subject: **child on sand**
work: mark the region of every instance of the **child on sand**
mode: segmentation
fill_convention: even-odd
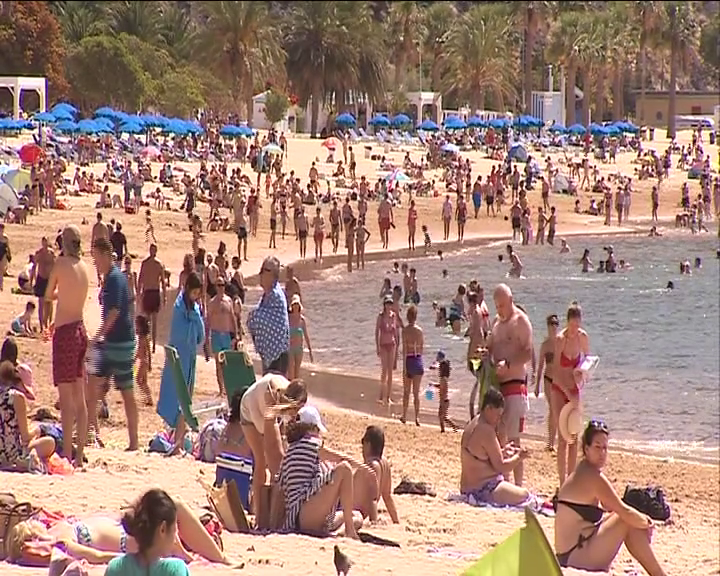
[[[150,361],[151,355],[149,341],[150,328],[148,318],[138,314],[136,318],[136,329],[137,339],[136,360],[137,364],[136,379],[137,386],[141,392],[143,401],[146,406],[152,406],[153,403],[151,391],[147,380],[147,376],[150,366]]]
[[[36,307],[34,302],[27,302],[25,312],[21,315],[15,318],[12,322],[10,331],[12,335],[16,336],[33,337],[35,334],[32,325],[32,317],[34,314]]]
[[[449,425],[454,431],[458,431],[458,426],[447,416],[449,408],[449,399],[448,388],[451,369],[450,362],[442,350],[437,353],[435,364],[432,366],[438,370],[438,383],[437,385],[439,397],[439,401],[438,416],[441,433],[445,433],[445,424]]]
[[[428,251],[432,246],[432,244],[428,229],[426,225],[422,225],[421,228],[424,238],[424,254],[427,255]]]

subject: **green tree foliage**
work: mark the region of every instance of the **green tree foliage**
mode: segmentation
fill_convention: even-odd
[[[268,121],[273,125],[283,120],[290,106],[290,102],[287,96],[283,93],[273,88],[272,88],[266,92],[266,97],[264,106],[265,110],[265,115]]]
[[[65,45],[60,26],[46,2],[6,2],[0,14],[0,69],[3,75],[16,75],[45,76],[48,80],[48,89],[51,97],[56,98],[65,95],[68,89],[63,70],[63,60],[65,56]]]
[[[148,94],[147,90],[149,78],[136,59],[118,38],[103,35],[85,38],[69,53],[66,65],[68,79],[72,87],[71,97],[85,109],[90,110],[103,105],[108,105],[127,110],[136,111],[142,108]]]
[[[183,67],[169,72],[158,82],[155,89],[154,100],[155,107],[169,116],[188,118],[194,110],[206,107],[206,101],[204,95],[204,86],[199,82],[196,69]]]

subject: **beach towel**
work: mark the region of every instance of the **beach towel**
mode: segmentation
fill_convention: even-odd
[[[526,525],[515,532],[487,553],[464,572],[462,576],[562,576],[562,571],[558,563],[552,548],[535,516],[530,510],[525,509]]]
[[[520,511],[529,509],[536,513],[549,517],[554,517],[555,513],[553,509],[552,502],[532,494],[525,503],[515,506],[498,505],[491,503],[478,500],[473,496],[459,493],[450,493],[447,498],[448,502],[463,503],[474,507],[499,509]]]
[[[191,399],[195,381],[196,354],[197,348],[204,340],[205,329],[201,314],[196,302],[190,310],[186,306],[181,291],[174,304],[168,345],[176,349],[185,383]],[[163,371],[157,408],[157,413],[169,427],[175,428],[177,419],[181,412],[180,404],[176,386],[176,375],[172,364],[167,357]]]

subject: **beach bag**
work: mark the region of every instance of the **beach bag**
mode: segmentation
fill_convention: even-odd
[[[224,419],[217,418],[210,420],[204,425],[199,434],[193,453],[196,459],[208,463],[215,463],[218,452],[218,443],[227,425]]]
[[[37,509],[32,506],[29,502],[18,502],[12,493],[0,493],[0,561],[2,561],[8,556],[8,545],[7,538],[11,530],[19,523],[29,519],[37,513]]]
[[[207,495],[208,503],[222,525],[228,532],[235,533],[250,533],[250,527],[240,496],[237,486],[234,481],[226,483],[219,487],[211,486],[201,479],[197,480],[205,490]]]
[[[671,511],[669,506],[666,501],[666,497],[662,488],[653,486],[642,488],[627,486],[622,500],[626,504],[644,514],[657,521],[667,521],[671,515]]]

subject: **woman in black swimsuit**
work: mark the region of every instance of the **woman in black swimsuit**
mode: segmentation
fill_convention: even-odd
[[[665,576],[665,572],[659,564],[650,546],[653,524],[650,518],[628,506],[622,501],[602,471],[607,459],[608,429],[604,423],[592,420],[588,424],[582,436],[582,447],[583,459],[561,488],[557,497],[557,508],[555,520],[555,546],[557,559],[561,566],[593,571],[608,571],[623,542],[630,553],[642,566],[650,576]]]

